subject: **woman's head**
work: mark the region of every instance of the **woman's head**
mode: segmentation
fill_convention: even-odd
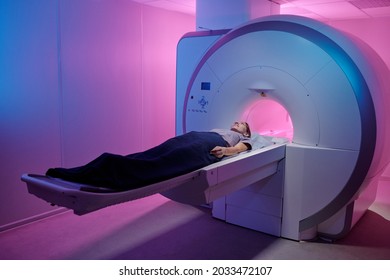
[[[238,121],[234,122],[231,128],[231,130],[238,132],[242,134],[247,137],[251,137],[251,131],[248,123],[246,122],[241,121]]]

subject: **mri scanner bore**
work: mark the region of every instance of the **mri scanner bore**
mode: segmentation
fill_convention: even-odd
[[[29,192],[52,203],[73,209],[76,214],[84,214],[111,205],[156,193],[160,193],[173,200],[191,204],[211,203],[213,217],[235,224],[293,240],[305,240],[317,237],[336,239],[345,236],[374,201],[379,177],[389,162],[390,148],[384,144],[389,138],[388,122],[390,114],[382,105],[389,102],[389,86],[384,82],[388,75],[388,69],[375,53],[364,43],[327,25],[311,19],[293,16],[279,15],[256,19],[231,30],[197,32],[186,34],[178,44],[177,55],[176,136],[192,131],[208,131],[216,127],[227,127],[236,119],[249,122],[254,135],[266,134],[272,145],[241,154],[177,177],[134,190],[117,193],[94,193],[82,191],[82,186],[63,181],[54,181],[44,176],[24,174],[21,179],[27,183]]]

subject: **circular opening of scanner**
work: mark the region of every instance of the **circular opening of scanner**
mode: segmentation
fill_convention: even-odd
[[[257,132],[262,135],[277,137],[282,137],[287,138],[291,141],[293,138],[293,124],[290,116],[288,112],[281,104],[276,101],[269,99],[265,98],[252,104],[245,110],[241,119],[247,121],[251,126],[251,130]]]

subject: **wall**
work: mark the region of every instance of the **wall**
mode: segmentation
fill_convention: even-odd
[[[0,132],[0,229],[4,229],[56,209],[27,193],[27,188],[20,178],[23,173],[44,173],[48,167],[81,165],[105,151],[126,154],[146,149],[174,135],[175,71],[176,45],[181,36],[195,28],[195,17],[146,6],[127,0],[36,0],[2,0],[0,4]]]
[[[390,25],[390,17],[377,17],[379,18],[365,19],[356,19],[335,21],[327,22],[334,27],[351,34],[361,39],[377,52],[389,70],[386,75],[382,76],[383,81],[389,85],[390,77],[390,50],[389,52],[390,38],[388,35],[388,28]],[[386,185],[382,179],[382,183],[378,184],[384,187],[378,189],[376,200],[380,201],[388,201],[389,191],[385,191],[384,189],[389,189],[387,183]],[[387,167],[380,171],[384,177],[389,178],[390,165],[387,161]],[[388,139],[390,135],[390,128],[386,131],[382,131],[381,139]],[[385,145],[381,153],[383,156],[388,155],[389,147]],[[389,124],[384,123],[384,127],[389,128]],[[389,159],[383,158],[384,163]],[[390,105],[385,103],[385,108]],[[385,100],[389,100],[389,96],[387,96]]]
[[[390,36],[388,36],[388,28],[390,25],[390,17],[377,17],[379,18],[363,19],[355,19],[347,20],[331,21],[327,23],[334,27],[352,34],[358,37],[364,41],[374,49],[381,57],[390,70],[390,53],[389,49],[390,41]]]

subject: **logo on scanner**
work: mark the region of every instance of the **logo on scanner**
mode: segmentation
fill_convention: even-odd
[[[208,102],[204,96],[202,96],[202,97],[198,102],[198,103],[201,107],[202,110],[206,109],[205,108],[208,104]]]

